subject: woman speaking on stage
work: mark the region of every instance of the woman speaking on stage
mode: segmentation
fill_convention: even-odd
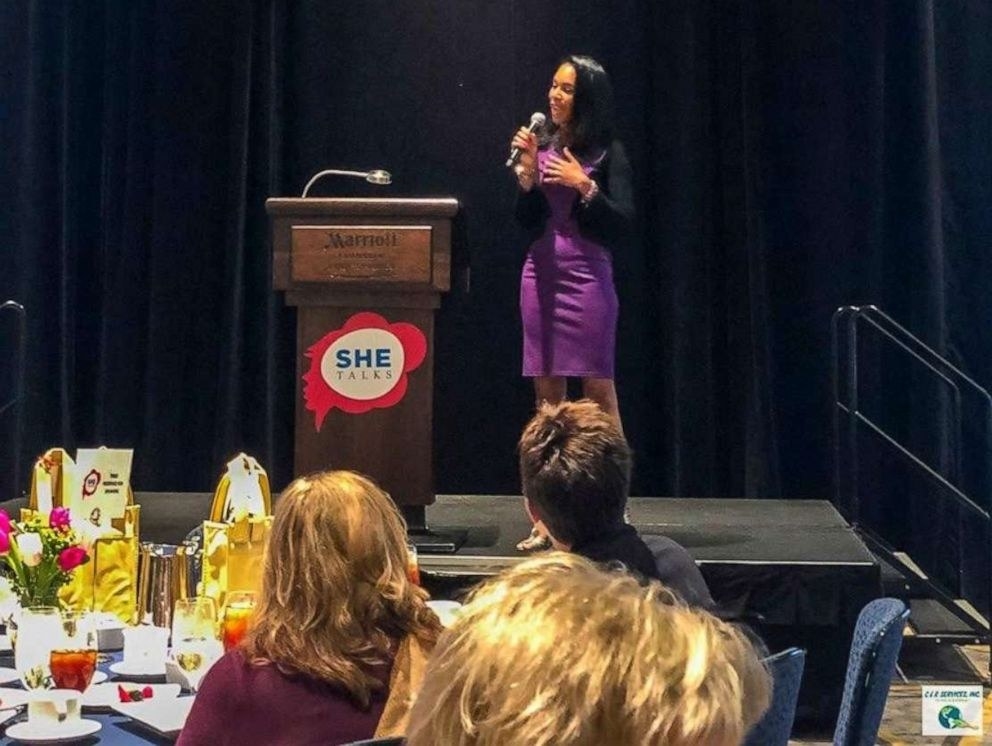
[[[532,235],[521,278],[520,303],[523,326],[523,376],[533,378],[537,403],[563,401],[568,377],[581,379],[583,396],[595,401],[620,424],[614,369],[618,301],[613,279],[613,253],[624,250],[634,211],[631,170],[622,145],[613,136],[613,88],[603,67],[591,57],[570,55],[562,59],[554,73],[548,95],[550,122],[538,133],[522,126],[510,143],[521,152],[514,169],[520,187],[515,211],[518,222]],[[534,542],[523,542],[521,548],[532,548],[541,543],[538,536]]]

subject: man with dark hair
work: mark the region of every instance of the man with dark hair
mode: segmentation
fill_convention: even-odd
[[[521,481],[527,511],[538,530],[547,535],[555,548],[573,552],[600,563],[621,563],[630,571],[643,577],[659,580],[693,606],[711,607],[713,602],[699,569],[684,548],[666,537],[650,536],[651,547],[624,518],[629,490],[632,457],[630,447],[613,419],[591,400],[542,405],[525,428],[518,444]]]

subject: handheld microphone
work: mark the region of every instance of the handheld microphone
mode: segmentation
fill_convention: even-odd
[[[528,128],[528,132],[532,133],[544,126],[546,119],[545,115],[540,112],[534,112],[531,116]],[[515,147],[511,150],[509,157],[506,162],[506,167],[511,168],[516,165],[522,153],[521,148]]]

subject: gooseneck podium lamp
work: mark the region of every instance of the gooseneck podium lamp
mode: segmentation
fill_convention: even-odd
[[[388,185],[392,183],[392,178],[390,172],[380,169],[376,169],[368,171],[340,170],[341,169],[327,169],[316,173],[308,182],[304,188],[300,198],[306,198],[310,189],[317,181],[326,176],[344,176],[364,179],[369,183],[377,185]]]

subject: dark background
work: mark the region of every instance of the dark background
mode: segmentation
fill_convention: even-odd
[[[620,135],[633,159],[639,206],[638,239],[615,257],[622,311],[618,350],[618,387],[625,428],[637,454],[635,494],[826,498],[832,493],[829,321],[839,304],[876,303],[983,385],[992,383],[990,274],[992,226],[992,11],[986,0],[702,0],[515,2],[367,0],[355,3],[194,0],[8,1],[0,4],[0,299],[19,299],[30,315],[20,464],[12,417],[6,413],[0,482],[5,495],[24,488],[30,460],[48,446],[116,445],[136,448],[133,484],[140,490],[210,490],[228,456],[241,449],[259,457],[279,488],[291,478],[295,316],[271,289],[265,197],[297,195],[310,175],[325,167],[390,169],[396,184],[384,190],[341,180],[321,182],[314,195],[455,196],[461,201],[456,284],[437,317],[436,488],[442,493],[517,493],[514,442],[532,407],[530,384],[521,378],[517,286],[524,246],[511,220],[514,183],[502,166],[513,130],[544,105],[556,59],[568,52],[592,53],[606,65],[616,84]],[[887,479],[879,457],[868,512],[892,537],[927,551],[966,550],[957,510],[916,475]],[[938,459],[947,451],[940,394],[913,388],[912,364],[876,354],[869,382],[894,397],[878,404],[894,431]]]

